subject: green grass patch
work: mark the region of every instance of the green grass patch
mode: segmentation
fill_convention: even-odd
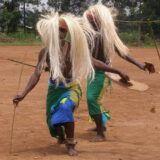
[[[8,35],[1,33],[0,34],[0,45],[3,46],[41,46],[42,44],[40,37],[36,34],[32,33],[26,33],[26,34],[22,32],[15,32],[17,33],[8,34]],[[150,48],[153,47],[151,48],[155,47],[155,43],[154,42],[149,35],[143,35],[143,40],[140,40],[140,38],[138,32],[122,32],[121,34],[120,32],[120,37],[125,44],[130,47]],[[156,42],[159,49],[160,47],[160,39],[158,40],[156,40]]]
[[[0,33],[0,44],[1,46],[5,46],[9,45],[10,46],[38,46],[42,44],[42,43],[39,36],[35,34],[31,33],[27,33],[25,34],[21,32],[17,32],[17,33],[8,34],[8,35]]]
[[[150,48],[151,47],[155,47],[155,41],[151,38],[149,34],[144,35],[140,37],[139,33],[137,32],[123,32],[119,34],[120,36],[120,37],[125,44],[130,47],[139,47],[143,48],[143,47],[147,48],[146,47]],[[157,38],[156,43],[158,48],[160,48],[160,40],[158,39]]]

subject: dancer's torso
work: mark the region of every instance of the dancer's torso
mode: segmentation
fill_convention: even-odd
[[[60,40],[61,54],[60,52],[62,59],[61,58],[62,63],[60,64],[62,64],[61,68],[62,66],[62,70],[63,76],[67,79],[71,79],[72,77],[72,72],[71,74],[72,68],[72,66],[70,58],[70,42],[65,40]],[[47,53],[46,62],[48,66],[49,70],[50,68],[50,62],[49,53]]]
[[[107,64],[109,64],[109,61],[105,54],[104,50],[104,46],[102,37],[99,35],[95,37],[95,44],[92,52],[92,56],[97,59]]]

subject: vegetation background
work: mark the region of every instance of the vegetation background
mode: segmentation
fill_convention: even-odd
[[[0,0],[0,45],[40,45],[41,43],[40,39],[36,31],[36,24],[41,15],[47,13],[55,7],[60,13],[70,12],[80,16],[86,8],[87,9],[90,5],[101,2],[107,6],[111,7],[112,6],[116,7],[118,11],[118,15],[115,23],[118,29],[119,34],[123,41],[130,46],[138,46],[136,47],[143,46],[155,46],[155,41],[159,47],[160,43],[160,10],[159,12],[160,5],[160,1],[154,0],[109,0]]]

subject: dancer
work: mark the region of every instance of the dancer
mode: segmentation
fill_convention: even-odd
[[[39,80],[45,64],[46,58],[49,67],[50,75],[48,91],[47,100],[47,121],[50,132],[52,136],[58,138],[59,143],[64,143],[64,139],[68,150],[68,155],[76,155],[77,153],[74,148],[76,144],[74,137],[74,118],[72,112],[78,107],[82,94],[80,85],[78,80],[83,77],[85,77],[90,73],[92,80],[94,76],[94,71],[93,69],[89,51],[86,38],[82,29],[78,23],[73,16],[69,15],[63,15],[59,16],[58,13],[53,11],[51,15],[44,16],[37,24],[37,29],[39,33],[44,44],[45,48],[40,51],[38,61],[36,68],[24,90],[21,95],[17,95],[13,100],[14,103],[18,105],[19,101],[23,100],[30,91],[35,87]]]
[[[84,23],[90,25],[90,26],[97,34],[95,37],[95,44],[92,52],[92,56],[98,60],[99,60],[105,63],[110,66],[115,53],[116,53],[122,58],[135,65],[142,70],[147,70],[152,73],[154,66],[151,64],[146,62],[145,64],[141,64],[136,61],[128,55],[128,48],[123,43],[120,39],[116,31],[116,28],[113,19],[112,10],[108,8],[101,4],[97,4],[88,8],[84,13],[83,17]],[[97,135],[91,140],[94,142],[104,141],[105,140],[105,136],[104,132],[106,129],[105,127],[107,122],[110,118],[109,113],[103,108],[103,104],[104,94],[106,89],[110,83],[105,74],[106,73],[96,69],[95,72],[95,78],[92,82],[88,82],[87,89],[87,98],[88,108],[89,114],[96,124],[96,128],[90,129],[97,132]]]
[[[74,139],[74,122],[73,111],[78,107],[82,94],[80,85],[79,80],[86,77],[89,73],[91,81],[94,77],[94,70],[91,63],[93,63],[96,68],[103,71],[107,71],[119,74],[126,83],[130,79],[126,74],[108,66],[101,62],[91,58],[85,34],[79,23],[73,15],[63,15],[59,16],[57,12],[52,12],[52,14],[46,16],[38,22],[37,27],[39,33],[44,43],[45,47],[40,51],[37,66],[28,83],[21,95],[17,95],[13,100],[16,105],[27,96],[28,93],[35,87],[39,80],[41,75],[46,61],[50,72],[50,75],[47,99],[47,121],[51,136],[58,138],[58,143],[64,144],[65,142],[69,155],[75,155],[78,153],[75,149],[76,142]]]

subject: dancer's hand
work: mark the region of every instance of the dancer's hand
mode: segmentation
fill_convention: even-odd
[[[119,74],[121,78],[120,82],[124,83],[126,85],[130,85],[128,86],[133,85],[128,81],[130,80],[129,76],[122,72],[119,73],[121,74]]]
[[[125,82],[129,81],[129,76],[122,72],[120,72],[119,76],[120,74],[120,77],[124,80],[122,81],[127,81]]]
[[[45,67],[44,70],[45,72],[49,72],[49,67]]]
[[[153,64],[151,63],[145,62],[144,69],[145,70],[146,70],[150,73],[155,73],[155,68]]]
[[[18,96],[15,96],[13,100],[13,104],[16,106],[18,106],[18,103],[23,100],[24,96],[20,95],[16,95]]]

